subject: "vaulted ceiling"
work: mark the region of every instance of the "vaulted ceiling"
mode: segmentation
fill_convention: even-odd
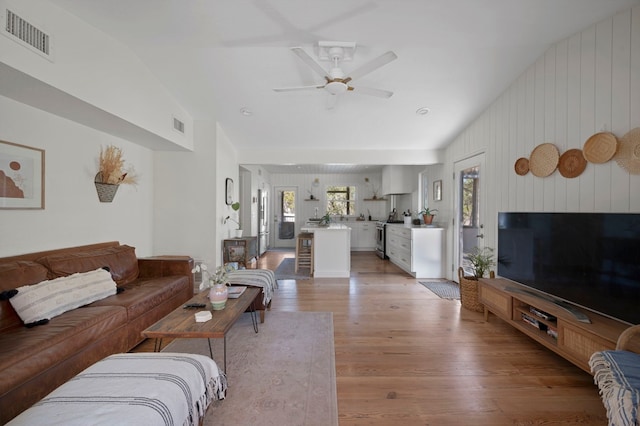
[[[130,47],[195,119],[217,120],[238,150],[268,149],[279,150],[441,150],[552,44],[640,1],[636,0],[211,0],[51,0],[58,5]],[[347,83],[357,89],[340,95],[332,109],[326,107],[331,95],[323,89],[277,92],[273,88],[326,84],[321,74],[290,49],[297,45],[316,61],[319,41],[356,42],[352,60],[338,64],[346,75],[390,50],[398,58]],[[394,92],[390,99],[358,93],[358,87],[376,88]],[[331,62],[318,62],[328,75]],[[428,108],[428,114],[415,113],[421,108]]]

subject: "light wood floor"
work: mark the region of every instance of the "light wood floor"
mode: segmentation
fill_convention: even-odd
[[[351,279],[281,280],[272,303],[272,311],[333,311],[339,420],[341,426],[358,425],[403,425],[607,425],[606,414],[591,376],[518,332],[494,316],[484,323],[483,315],[461,308],[459,301],[441,299],[388,261],[383,261],[370,252],[353,252]],[[260,258],[259,267],[275,270],[283,257],[294,257],[293,252],[273,251]]]

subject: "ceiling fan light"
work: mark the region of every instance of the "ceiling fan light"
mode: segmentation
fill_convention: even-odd
[[[344,83],[336,81],[333,81],[326,84],[325,87],[326,90],[333,95],[338,95],[343,93],[347,91],[348,86]]]

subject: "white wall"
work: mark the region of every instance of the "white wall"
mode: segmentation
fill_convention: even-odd
[[[424,203],[420,204],[419,202],[420,197],[417,192],[414,195],[414,205],[418,207],[418,212],[427,207],[432,210],[437,210],[434,220],[437,224],[443,227],[449,227],[451,223],[449,219],[447,223],[447,218],[451,217],[452,213],[451,209],[452,205],[443,196],[443,199],[439,201],[434,200],[433,187],[435,181],[442,180],[442,185],[444,189],[452,184],[450,179],[444,180],[443,177],[444,166],[441,164],[426,167],[422,172],[426,175],[428,188],[427,187],[428,200]],[[420,191],[421,187],[417,190]]]
[[[154,176],[152,152],[137,145],[0,96],[0,140],[7,141],[45,150],[45,210],[0,210],[0,257],[57,248],[115,240],[134,246],[139,257],[152,255],[152,234],[153,188]],[[133,165],[140,177],[138,186],[121,185],[112,203],[99,203],[94,183],[101,146],[105,147],[111,144],[122,148],[126,163]]]
[[[45,0],[20,1],[16,0],[1,0],[5,5],[27,21],[45,30],[51,37],[52,51],[51,62],[7,37],[0,37],[0,62],[58,89],[74,98],[99,108],[109,115],[122,118],[179,146],[188,149],[193,147],[191,136],[191,118],[160,83],[157,79],[127,47],[82,21],[73,15]],[[188,135],[184,136],[173,130],[172,115],[185,122]],[[12,95],[29,97],[29,90],[15,91],[6,88]],[[73,98],[65,98],[65,102],[59,102],[58,108],[74,108],[64,104]],[[0,94],[6,89],[0,86]],[[39,99],[30,99],[36,103]],[[106,121],[114,119],[109,116]]]
[[[233,201],[239,201],[239,169],[236,150],[220,125],[216,125],[216,143],[215,148],[216,152],[215,167],[215,185],[217,192],[215,199],[216,213],[212,219],[216,229],[215,254],[214,258],[218,265],[222,263],[222,256],[221,243],[222,239],[232,238],[237,227],[236,223],[229,221],[224,225],[224,218],[230,216],[238,220],[239,218],[239,212],[234,211],[231,207],[225,203],[225,183],[227,178],[232,178],[234,182]]]
[[[450,185],[454,162],[483,151],[486,155],[486,165],[481,177],[486,180],[487,195],[482,199],[487,208],[485,245],[496,248],[497,234],[497,212],[502,211],[599,212],[640,212],[640,175],[629,175],[613,161],[603,164],[588,164],[584,173],[579,178],[565,179],[557,171],[549,177],[519,176],[514,173],[514,163],[520,157],[528,157],[536,146],[545,142],[555,143],[561,153],[572,148],[581,148],[589,136],[604,129],[621,137],[632,128],[640,126],[640,6],[596,24],[554,45],[522,74],[511,86],[448,147],[442,175],[444,186],[444,201],[448,202],[449,223],[453,209],[453,189]],[[448,232],[447,244],[449,265],[452,261],[452,233]]]
[[[155,152],[155,202],[153,215],[154,221],[154,251],[159,254],[189,255],[198,260],[203,260],[212,265],[215,264],[217,243],[216,238],[217,224],[216,217],[217,199],[221,197],[217,179],[216,128],[215,124],[207,121],[194,121],[194,152]]]
[[[242,229],[245,231],[245,235],[257,235],[259,231],[258,226],[258,206],[259,200],[257,199],[258,189],[266,191],[268,196],[268,203],[272,202],[272,188],[270,175],[263,167],[250,165],[252,166],[242,166],[241,171],[249,182],[244,182],[241,208]],[[267,222],[268,230],[271,231],[273,214],[271,210],[273,206],[267,206]]]

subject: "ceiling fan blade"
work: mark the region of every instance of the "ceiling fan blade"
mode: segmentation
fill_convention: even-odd
[[[349,75],[349,77],[344,81],[347,82],[360,77],[371,72],[396,59],[397,59],[397,55],[393,51],[389,51],[374,59],[353,71]]]
[[[324,89],[325,85],[315,85],[313,86],[301,86],[295,87],[275,88],[273,89],[274,91],[279,92],[294,91],[307,90]]]
[[[356,87],[350,87],[350,91],[351,90],[356,93],[374,96],[384,98],[390,98],[393,94],[393,92],[385,90],[366,87],[358,86]]]
[[[294,47],[290,49],[318,74],[324,78],[329,79],[327,71],[317,62],[300,47]]]

